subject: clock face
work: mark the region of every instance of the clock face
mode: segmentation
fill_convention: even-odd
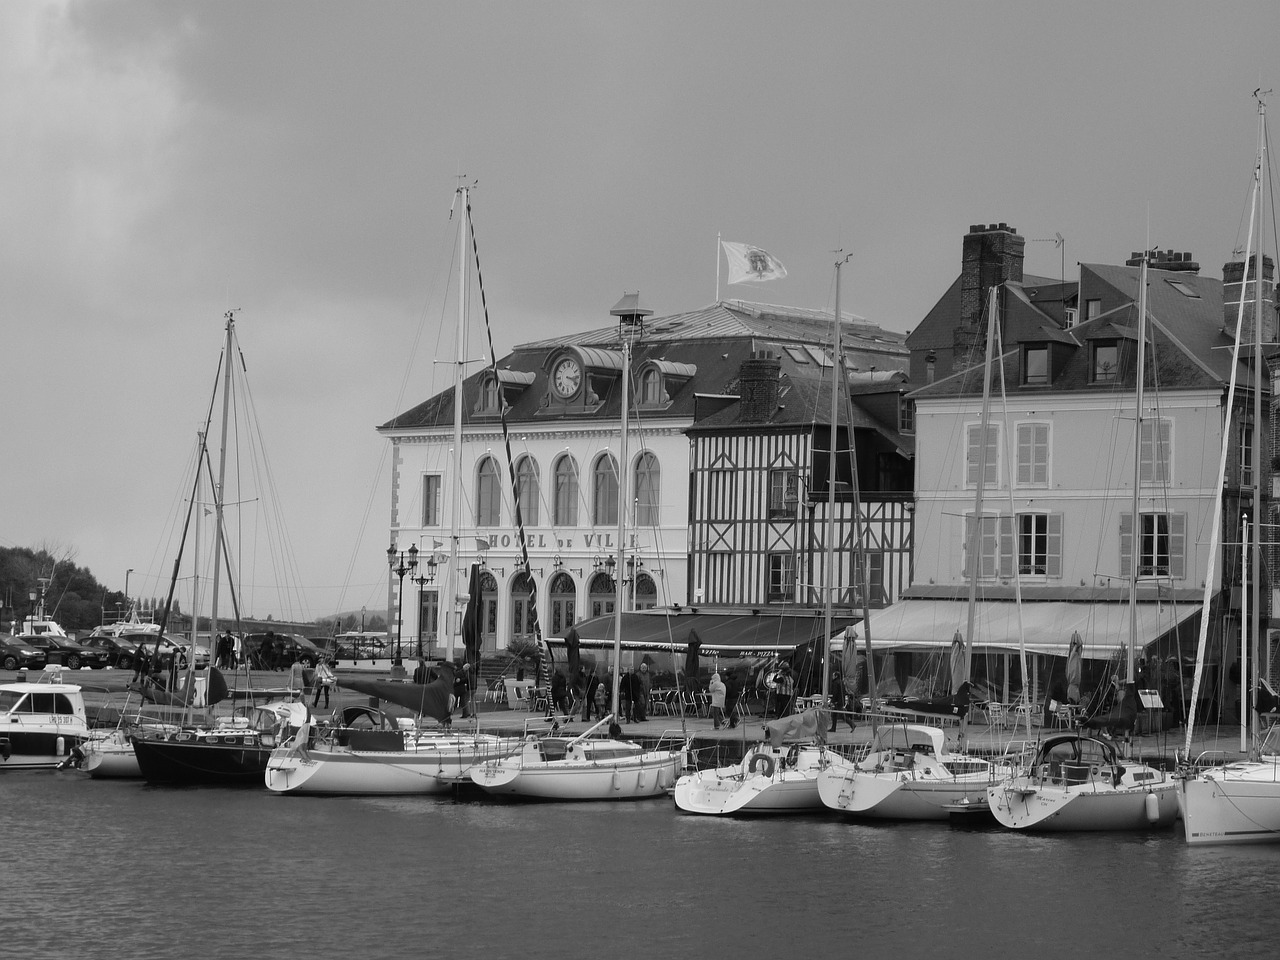
[[[568,398],[576,394],[581,383],[581,370],[577,362],[571,358],[566,358],[557,363],[553,371],[552,380],[554,388],[559,396],[563,398]]]

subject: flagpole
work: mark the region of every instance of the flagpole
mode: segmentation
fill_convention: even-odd
[[[721,235],[718,231],[716,245],[716,280],[715,299],[714,303],[718,304],[720,299],[719,295],[720,277],[720,257]]]

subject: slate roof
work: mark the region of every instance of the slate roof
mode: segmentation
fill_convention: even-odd
[[[736,394],[740,364],[756,350],[767,349],[785,357],[787,345],[810,345],[819,350],[832,341],[831,313],[739,301],[722,301],[694,311],[646,320],[643,338],[633,346],[632,371],[650,360],[695,366],[697,374],[674,390],[668,408],[643,413],[645,419],[693,419],[696,394]],[[547,362],[552,354],[569,345],[586,351],[621,351],[618,324],[520,345],[498,362],[499,369],[532,373],[535,379],[522,391],[509,391],[508,423],[555,421],[542,410],[547,386]],[[846,321],[842,333],[842,348],[853,369],[906,370],[909,360],[904,334],[883,330],[873,324]],[[444,427],[453,423],[453,389],[449,388],[378,426],[380,432]],[[470,375],[463,383],[463,422],[469,424],[497,422],[496,416],[477,416],[473,412],[487,369]],[[588,414],[565,414],[558,419],[620,420],[621,392],[616,384],[599,408]]]

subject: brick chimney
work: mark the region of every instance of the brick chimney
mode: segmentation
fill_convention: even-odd
[[[1190,252],[1177,252],[1170,250],[1162,251],[1158,249],[1152,249],[1145,254],[1150,268],[1173,272],[1183,272],[1198,274],[1199,270],[1199,263],[1194,261]],[[1126,266],[1136,267],[1141,265],[1144,254],[1140,252],[1133,252],[1126,262]]]
[[[1242,329],[1242,338],[1245,343],[1253,343],[1257,293],[1256,284],[1256,254],[1249,257],[1248,265],[1248,282],[1245,282],[1245,261],[1233,261],[1223,265],[1223,322],[1228,335],[1234,337],[1242,295],[1245,302]],[[1277,309],[1275,296],[1274,261],[1264,253],[1262,272],[1263,320],[1262,339],[1264,343],[1275,342],[1277,334]]]
[[[738,422],[749,423],[765,423],[770,421],[778,406],[781,359],[766,350],[756,352],[741,363],[739,378],[741,399]]]
[[[988,290],[1007,281],[1022,282],[1025,239],[1005,223],[971,226],[963,241],[960,316],[952,337],[957,365],[964,363],[961,358],[981,356],[985,347],[986,323],[984,309]]]

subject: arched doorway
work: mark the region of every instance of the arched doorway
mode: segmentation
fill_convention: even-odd
[[[658,606],[656,583],[648,573],[642,572],[637,575],[634,586],[633,609],[638,610],[654,609]]]
[[[531,596],[533,581],[528,572],[522,572],[512,579],[510,590],[512,606],[512,642],[534,640],[536,633],[536,610]]]
[[[491,651],[496,650],[498,600],[498,584],[491,572],[482,569],[480,577],[481,597],[481,650],[487,648]],[[458,624],[461,624],[461,616],[459,616]]]
[[[592,617],[606,615],[614,612],[616,597],[616,585],[613,577],[603,571],[593,575],[589,584],[589,604]]]
[[[550,623],[549,636],[560,637],[576,622],[576,584],[569,574],[562,572],[553,576],[548,587],[550,602]]]

